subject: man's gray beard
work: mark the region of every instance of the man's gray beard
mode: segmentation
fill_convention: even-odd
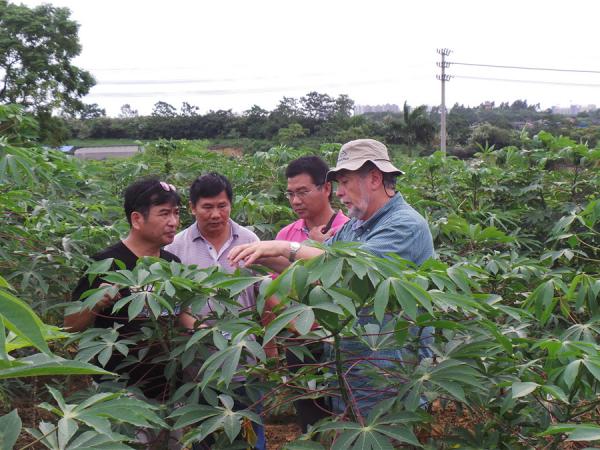
[[[361,205],[358,206],[354,205],[348,209],[348,216],[351,217],[356,218],[359,220],[363,220],[363,218],[367,213],[370,197],[368,192],[364,192],[361,185]]]

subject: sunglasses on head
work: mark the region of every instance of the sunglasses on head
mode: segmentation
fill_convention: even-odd
[[[163,181],[159,181],[160,185],[164,190],[168,192],[171,191],[176,192],[176,187],[172,184],[167,183]]]
[[[134,205],[136,205],[139,203],[140,199],[144,198],[148,193],[154,190],[157,186],[156,184],[152,184],[152,185],[145,189],[145,190],[138,194],[135,200]],[[159,181],[158,183],[163,190],[167,192],[172,192],[176,193],[176,188],[173,184],[167,183],[163,181]]]

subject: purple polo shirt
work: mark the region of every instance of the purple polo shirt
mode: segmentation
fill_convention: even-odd
[[[183,264],[189,265],[194,264],[201,268],[205,268],[217,265],[221,267],[228,273],[234,272],[235,268],[230,265],[227,256],[231,248],[235,246],[259,241],[259,239],[253,232],[229,219],[230,227],[230,237],[221,248],[218,252],[213,248],[212,244],[201,235],[196,222],[176,235],[173,242],[165,247],[166,250],[178,256]],[[238,302],[242,308],[249,308],[255,306],[255,296],[253,287],[250,287],[240,294]],[[208,314],[211,310],[211,302],[209,301],[200,314]]]
[[[296,242],[302,242],[308,239],[309,230],[306,225],[304,219],[299,219],[280,230],[275,239]],[[335,234],[349,219],[340,211],[338,211],[331,227]]]

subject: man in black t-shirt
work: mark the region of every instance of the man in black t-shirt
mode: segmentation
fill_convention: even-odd
[[[126,189],[124,196],[124,208],[131,230],[126,238],[92,256],[97,261],[112,258],[122,261],[128,271],[134,269],[139,258],[147,256],[159,257],[168,261],[179,261],[178,257],[162,249],[162,247],[173,242],[179,223],[179,212],[180,198],[174,186],[153,178],[138,180]],[[112,328],[115,323],[123,325],[119,330],[119,338],[126,338],[139,332],[147,317],[138,317],[129,321],[126,309],[112,314],[112,305],[120,298],[130,295],[129,289],[123,289],[114,296],[106,295],[91,309],[84,309],[66,315],[64,322],[65,328],[69,331],[82,331],[90,327],[103,328]],[[165,391],[164,366],[149,363],[158,354],[158,349],[151,348],[141,362],[124,369],[129,377],[128,384],[139,386],[148,397],[159,398]],[[99,276],[90,284],[86,275],[80,279],[72,295],[72,301],[78,301],[85,292],[108,284]],[[113,371],[125,358],[115,352],[105,369]],[[116,270],[117,266],[113,263],[111,270]]]

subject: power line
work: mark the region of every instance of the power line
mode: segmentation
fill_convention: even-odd
[[[567,82],[553,81],[533,80],[511,79],[502,78],[484,77],[469,76],[453,75],[453,78],[457,78],[477,80],[494,81],[511,82],[522,83],[535,84],[558,85],[570,86],[591,87],[600,87],[600,84],[596,83],[577,83]]]
[[[537,67],[513,66],[502,65],[482,64],[475,63],[455,62],[449,62],[449,64],[454,65],[472,66],[479,67],[487,67],[496,68],[511,69],[528,70],[545,71],[564,72],[585,73],[589,73],[600,74],[600,70],[592,70],[570,69],[549,68]]]
[[[306,89],[306,85],[289,85],[287,86],[244,88],[214,89],[184,90],[176,91],[142,91],[134,92],[130,91],[126,92],[92,92],[87,96],[100,97],[149,97],[161,95],[167,96],[170,95],[214,95],[212,96],[239,94],[276,93],[284,93],[290,91],[298,91]],[[351,86],[374,85],[392,83],[398,82],[396,77],[347,82],[339,82],[319,83],[318,86],[313,85],[311,89],[329,88],[338,89],[342,89]]]

